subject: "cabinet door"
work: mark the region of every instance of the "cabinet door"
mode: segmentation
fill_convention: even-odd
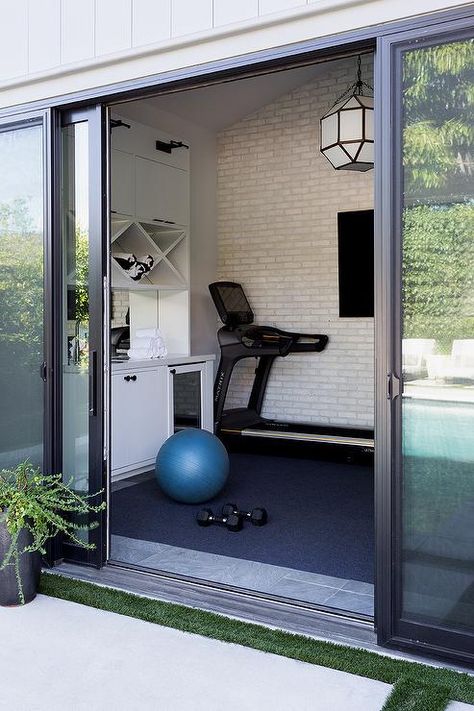
[[[134,215],[134,155],[115,149],[111,150],[111,208],[113,212],[125,215]]]
[[[173,366],[168,369],[170,381],[168,389],[169,395],[169,409],[168,434],[170,435],[183,429],[195,428],[213,431],[212,408],[212,362],[203,362],[177,366]]]
[[[189,219],[189,175],[187,171],[137,156],[136,161],[136,213],[139,219],[144,219],[170,221],[179,224],[187,224]]]
[[[165,368],[158,368],[152,371],[140,371],[114,374],[112,378],[112,399],[113,407],[112,430],[112,470],[119,473],[153,463],[158,451],[166,436],[166,379]]]

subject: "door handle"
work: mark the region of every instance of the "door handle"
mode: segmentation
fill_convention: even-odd
[[[388,400],[393,400],[400,395],[401,389],[400,385],[400,380],[398,376],[391,372],[388,372],[386,378],[387,376],[387,388],[386,395]]]
[[[47,364],[44,360],[40,366],[40,376],[43,381],[43,382],[47,382]]]
[[[89,415],[93,417],[97,416],[97,350],[91,350],[89,354]]]

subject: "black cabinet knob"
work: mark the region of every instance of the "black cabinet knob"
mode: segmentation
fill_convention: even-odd
[[[137,379],[137,377],[134,373],[134,375],[128,375],[124,376],[124,380],[127,382],[133,381],[134,383]]]

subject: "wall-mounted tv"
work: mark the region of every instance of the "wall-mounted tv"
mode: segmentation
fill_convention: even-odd
[[[339,283],[339,317],[373,317],[374,313],[374,210],[369,210],[338,212],[338,261]]]

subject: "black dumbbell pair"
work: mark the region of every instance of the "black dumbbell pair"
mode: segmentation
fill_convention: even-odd
[[[200,526],[208,526],[214,524],[223,525],[230,531],[238,532],[242,529],[244,520],[248,520],[255,526],[262,526],[266,524],[268,520],[268,515],[266,509],[262,508],[255,508],[248,512],[244,511],[240,511],[236,505],[232,503],[227,503],[222,508],[222,515],[217,515],[213,513],[211,509],[202,509],[197,515],[197,521]]]

